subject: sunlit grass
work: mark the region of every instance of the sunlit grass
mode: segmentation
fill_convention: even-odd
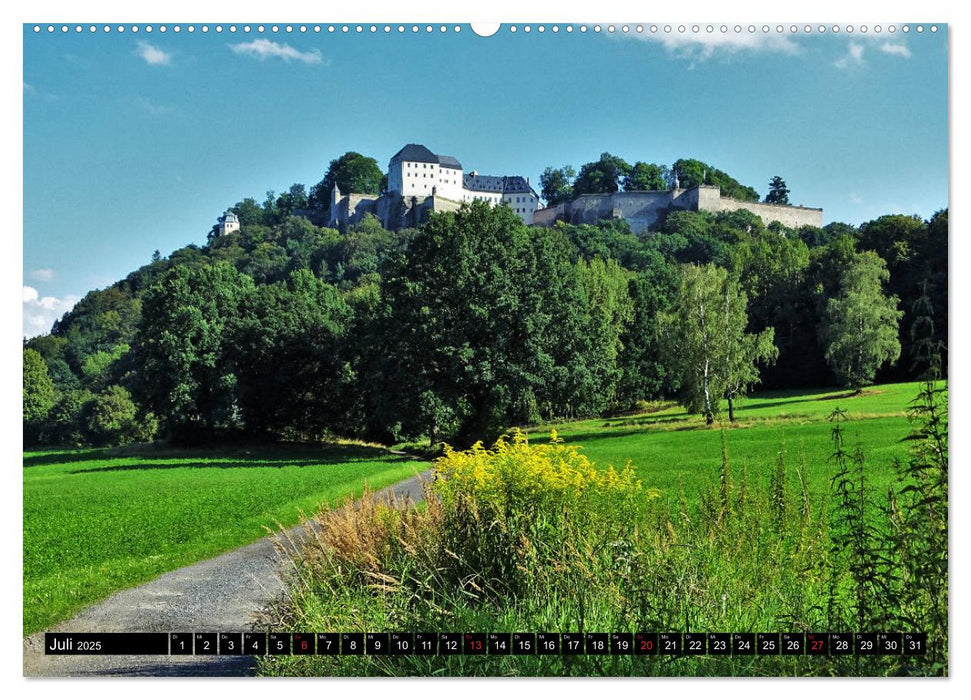
[[[830,458],[832,452],[830,414],[837,408],[846,412],[845,435],[850,447],[861,447],[873,468],[870,474],[874,488],[885,490],[892,478],[892,459],[906,456],[908,427],[906,409],[919,390],[917,382],[870,387],[858,396],[841,389],[768,392],[756,393],[740,404],[736,411],[737,424],[731,424],[723,413],[713,426],[706,426],[703,419],[670,402],[639,414],[531,427],[530,438],[542,440],[553,426],[567,443],[583,445],[584,454],[597,464],[621,466],[629,460],[634,462],[644,483],[661,490],[663,498],[673,505],[682,490],[689,501],[695,500],[702,487],[718,478],[723,427],[730,460],[737,475],[744,471],[751,480],[765,480],[780,451],[784,450],[789,464],[803,468],[811,494],[818,496],[827,494],[832,473]]]
[[[267,535],[267,528],[296,524],[302,511],[313,511],[320,503],[330,503],[350,493],[360,493],[365,481],[376,490],[423,471],[428,465],[365,446],[271,446],[184,450],[90,450],[26,452],[24,458],[24,634],[43,629],[122,588],[149,580],[160,574],[243,545]]]

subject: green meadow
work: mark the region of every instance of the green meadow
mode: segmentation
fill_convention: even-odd
[[[428,465],[375,448],[355,446],[307,447],[281,445],[250,448],[216,448],[192,450],[127,450],[97,449],[25,452],[23,473],[24,597],[24,635],[46,628],[121,589],[150,580],[161,574],[257,540],[273,528],[298,523],[301,513],[361,492],[366,480],[369,488],[378,489],[407,478]]]
[[[893,477],[892,460],[906,457],[909,426],[906,410],[919,391],[919,382],[874,386],[855,396],[839,389],[815,389],[800,391],[760,392],[748,398],[736,409],[736,424],[730,424],[725,413],[710,427],[699,417],[672,403],[658,404],[645,412],[620,417],[551,424],[529,429],[531,441],[545,441],[553,428],[567,444],[581,444],[584,454],[598,465],[612,464],[618,467],[632,461],[645,485],[661,490],[662,497],[675,504],[683,490],[686,501],[693,502],[704,487],[720,478],[723,433],[733,478],[765,481],[782,451],[791,479],[797,480],[800,469],[809,492],[816,497],[828,493],[833,472],[830,456],[833,452],[831,415],[836,408],[845,412],[844,437],[850,450],[859,447],[866,456],[874,489],[885,492]]]

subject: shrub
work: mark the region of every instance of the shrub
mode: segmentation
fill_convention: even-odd
[[[88,404],[94,400],[94,395],[86,389],[77,389],[63,392],[59,400],[49,414],[46,434],[51,444],[69,446],[81,446],[87,443],[83,418],[87,411]]]
[[[150,414],[144,419],[139,417],[137,407],[127,390],[120,386],[113,385],[97,396],[85,409],[85,426],[91,443],[96,445],[121,444],[151,440],[155,432],[155,419]]]
[[[438,462],[434,490],[442,505],[444,546],[454,554],[449,563],[459,581],[477,580],[477,585],[503,599],[521,595],[536,585],[537,574],[551,567],[562,566],[571,546],[585,545],[595,548],[628,540],[639,510],[659,492],[644,488],[630,461],[621,469],[598,469],[574,446],[566,446],[553,430],[549,444],[532,446],[522,432],[515,431],[510,438],[500,438],[489,451],[479,442],[467,451],[457,452],[447,447]]]

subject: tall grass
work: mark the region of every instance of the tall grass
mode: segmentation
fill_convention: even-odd
[[[696,498],[683,497],[675,512],[642,483],[634,466],[597,468],[576,449],[553,436],[547,444],[531,444],[519,433],[487,450],[479,444],[467,452],[448,452],[440,461],[422,508],[367,498],[318,514],[306,523],[309,543],[291,552],[293,571],[289,597],[278,605],[275,627],[303,631],[519,632],[764,631],[927,631],[931,652],[926,657],[502,656],[271,657],[260,662],[264,674],[300,675],[867,675],[947,673],[946,412],[939,390],[928,386],[913,409],[912,460],[898,465],[898,486],[882,500],[867,487],[865,455],[847,445],[843,417],[834,414],[831,495],[815,498],[806,487],[806,463],[793,463],[782,445],[765,477],[753,479],[732,464],[729,436],[723,435],[720,469]]]

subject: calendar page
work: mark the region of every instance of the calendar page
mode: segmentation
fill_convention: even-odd
[[[603,677],[948,676],[949,28],[947,22],[665,21],[328,21],[321,6],[299,21],[258,22],[230,14],[208,22],[29,21],[23,24],[23,672],[24,676]]]

